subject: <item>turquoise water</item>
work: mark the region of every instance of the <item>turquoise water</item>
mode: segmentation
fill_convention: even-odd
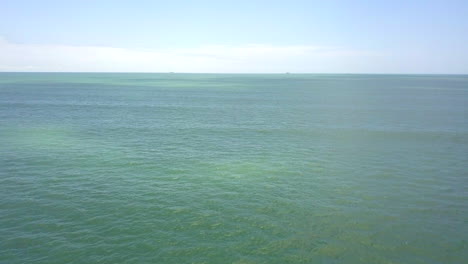
[[[468,255],[468,76],[420,75],[249,75],[170,74],[0,73],[0,263],[344,263],[466,263]]]

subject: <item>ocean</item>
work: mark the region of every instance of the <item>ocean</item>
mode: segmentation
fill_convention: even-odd
[[[468,75],[256,74],[102,73],[0,73],[0,263],[16,264],[25,263],[279,263],[466,263],[468,259]]]

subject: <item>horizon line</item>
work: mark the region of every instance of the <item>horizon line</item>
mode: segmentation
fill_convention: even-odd
[[[0,73],[85,73],[108,74],[116,73],[129,74],[214,74],[222,74],[245,75],[249,74],[254,75],[261,75],[265,74],[278,75],[306,75],[310,74],[323,75],[331,75],[335,74],[342,75],[468,75],[468,73],[357,73],[335,72],[175,72],[167,71],[155,72],[121,71],[0,71]]]

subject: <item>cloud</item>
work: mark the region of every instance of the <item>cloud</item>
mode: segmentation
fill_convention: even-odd
[[[335,47],[305,46],[280,46],[255,44],[236,46],[212,45],[190,48],[144,50],[97,46],[47,45],[19,44],[10,42],[0,38],[0,71],[55,71],[118,72],[208,72],[216,73],[221,72],[317,72],[369,72],[370,62],[381,55],[371,52],[352,50]]]

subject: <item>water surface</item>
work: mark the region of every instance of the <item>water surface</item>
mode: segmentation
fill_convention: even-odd
[[[180,74],[0,73],[0,263],[331,263],[464,263],[468,258],[468,168],[468,75],[258,75]]]

